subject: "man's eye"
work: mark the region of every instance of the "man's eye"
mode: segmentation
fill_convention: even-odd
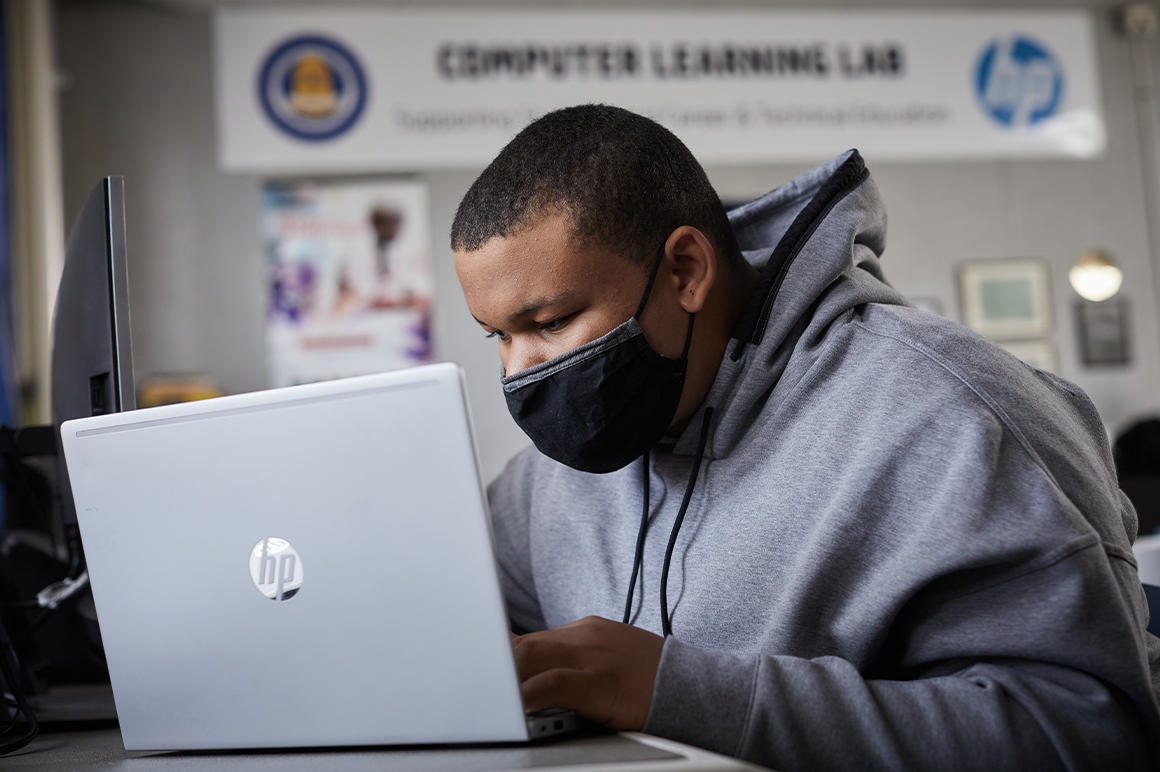
[[[556,332],[560,330],[564,327],[574,318],[576,314],[569,314],[569,315],[541,323],[539,326],[542,331],[551,332]]]
[[[485,333],[485,338],[497,338],[501,341],[507,341],[509,337],[507,333],[499,330],[493,330]]]

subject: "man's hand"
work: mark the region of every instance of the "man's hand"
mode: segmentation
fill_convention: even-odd
[[[525,705],[528,712],[551,707],[570,709],[592,720],[617,730],[638,730],[642,728],[649,711],[664,639],[648,631],[598,617],[588,617],[554,629],[514,637],[513,646]]]

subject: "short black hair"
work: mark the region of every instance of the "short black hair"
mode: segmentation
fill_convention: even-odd
[[[451,230],[451,249],[473,251],[493,237],[511,235],[556,211],[570,216],[579,245],[610,248],[637,262],[648,265],[673,229],[686,224],[703,231],[727,264],[741,253],[721,202],[704,171],[685,145],[671,132],[654,121],[624,109],[597,103],[561,109],[544,115],[518,133],[474,182],[459,205]]]

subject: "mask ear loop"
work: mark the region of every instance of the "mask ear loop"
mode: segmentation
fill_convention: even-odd
[[[648,281],[645,290],[638,308],[632,317],[638,320],[643,311],[649,298],[661,264],[663,260],[665,248],[662,244],[650,273]]]
[[[649,298],[665,254],[665,248],[662,244],[650,273],[648,281],[642,299],[632,318],[639,320]],[[688,312],[689,319],[686,337],[681,356],[681,360],[687,360],[691,345],[695,313]]]

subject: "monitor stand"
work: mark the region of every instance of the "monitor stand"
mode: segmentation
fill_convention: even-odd
[[[41,425],[16,428],[0,425],[0,456],[14,456],[18,458],[52,456],[56,455],[58,446],[54,425]]]
[[[0,593],[8,601],[28,599],[42,587],[62,578],[71,568],[72,544],[58,548],[59,538],[44,531],[11,527],[0,535]],[[40,724],[82,724],[95,722],[108,723],[117,720],[111,688],[106,680],[93,680],[96,672],[89,672],[85,681],[52,683],[32,688],[27,696]],[[99,640],[90,596],[82,595],[67,601],[47,620],[34,653],[51,661],[62,660],[75,672],[81,638]],[[58,446],[55,426],[45,425],[19,428],[0,426],[0,458],[12,464],[29,464],[30,460],[57,456]],[[26,515],[25,519],[51,532],[53,515],[46,511]],[[21,628],[9,628],[10,633]],[[10,518],[17,514],[9,511]]]
[[[117,721],[112,691],[109,683],[93,683],[91,684],[67,684],[52,686],[42,693],[29,695],[29,702],[42,727],[47,724],[111,723]]]

